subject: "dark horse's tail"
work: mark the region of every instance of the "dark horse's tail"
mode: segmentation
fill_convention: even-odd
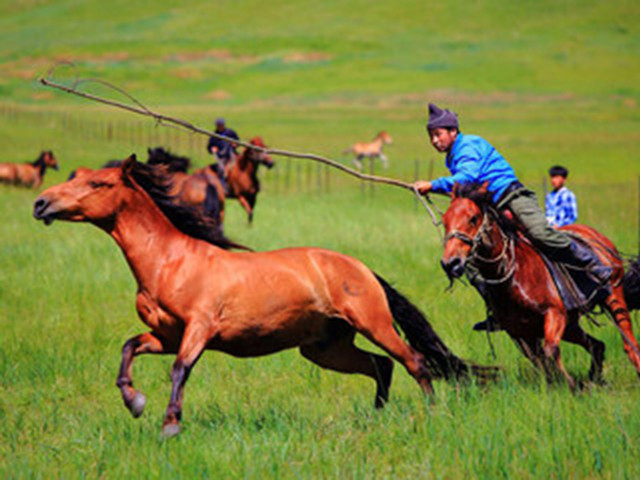
[[[628,310],[640,310],[640,257],[633,261],[629,266],[623,278],[623,283],[624,295]]]
[[[498,367],[481,366],[468,363],[455,355],[435,332],[422,312],[405,297],[391,286],[380,276],[375,276],[383,288],[385,292],[393,318],[404,332],[410,345],[416,350],[423,354],[430,372],[434,378],[444,378],[448,380],[456,380],[466,378],[471,374],[483,381],[496,379]]]

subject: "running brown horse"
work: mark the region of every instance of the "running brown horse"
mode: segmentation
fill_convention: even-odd
[[[543,368],[549,378],[561,374],[573,389],[577,384],[562,365],[559,346],[561,340],[580,345],[590,353],[592,358],[589,376],[592,381],[601,381],[605,344],[584,332],[579,323],[579,312],[567,310],[553,279],[543,260],[531,244],[517,230],[511,229],[504,219],[504,214],[498,212],[492,207],[491,196],[484,187],[457,185],[453,193],[453,199],[443,218],[446,234],[442,266],[451,278],[461,277],[466,262],[472,262],[484,277],[490,290],[491,304],[495,317],[524,353],[537,366]],[[640,375],[640,360],[638,344],[634,336],[624,295],[622,281],[624,274],[623,264],[612,242],[594,229],[580,224],[561,228],[584,239],[595,251],[604,263],[614,268],[610,283],[611,292],[604,302],[604,306],[614,319],[621,333],[625,351],[636,370]]]
[[[58,165],[57,160],[51,150],[41,152],[37,159],[33,162],[19,164],[9,163],[0,163],[0,182],[32,188],[39,188],[42,183],[45,172],[48,167],[58,171]]]
[[[237,198],[247,213],[249,223],[251,223],[253,218],[253,213],[260,188],[260,183],[257,176],[258,168],[262,164],[271,169],[274,165],[273,159],[267,153],[251,148],[246,148],[231,165],[226,175],[227,187],[227,196],[230,198]],[[262,138],[258,136],[251,139],[249,143],[258,147],[267,148]]]
[[[171,373],[172,390],[163,425],[163,434],[170,436],[179,433],[184,387],[190,372],[204,351],[210,349],[241,357],[265,355],[296,346],[304,357],[322,367],[345,373],[359,373],[372,378],[377,384],[375,407],[382,407],[388,398],[393,362],[388,357],[364,351],[354,345],[354,335],[359,332],[403,365],[426,394],[432,393],[432,378],[459,379],[472,373],[481,378],[496,375],[493,369],[468,364],[453,354],[436,334],[422,313],[405,298],[358,260],[332,251],[316,248],[294,248],[265,252],[231,252],[235,244],[207,225],[208,220],[196,211],[168,201],[169,178],[164,170],[137,162],[131,156],[121,167],[94,171],[48,189],[34,201],[34,217],[49,225],[55,220],[92,223],[112,236],[123,252],[137,282],[136,310],[150,331],[133,337],[124,344],[117,383],[126,406],[135,418],[142,414],[146,398],[132,386],[132,363],[135,356],[143,354],[177,354]],[[394,320],[404,331],[410,343],[405,343],[394,328]]]
[[[384,144],[392,144],[392,137],[385,131],[380,131],[371,142],[362,142],[356,143],[342,152],[345,153],[351,153],[355,156],[354,163],[358,168],[362,169],[363,167],[362,161],[366,158],[374,159],[375,158],[380,158],[384,168],[388,168],[388,160],[383,151]]]

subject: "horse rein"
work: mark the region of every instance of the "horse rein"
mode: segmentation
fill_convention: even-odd
[[[446,243],[453,238],[457,239],[470,246],[471,249],[467,258],[472,263],[476,260],[486,264],[493,264],[501,262],[506,258],[509,265],[505,270],[507,271],[503,275],[496,279],[484,279],[487,284],[494,285],[498,285],[503,283],[510,279],[513,275],[516,267],[515,246],[513,239],[506,235],[500,227],[498,227],[502,239],[503,247],[500,253],[494,257],[489,258],[483,256],[478,253],[478,248],[482,242],[482,238],[486,233],[489,226],[489,218],[490,212],[485,212],[481,226],[473,237],[465,233],[455,229],[445,235],[444,242]]]

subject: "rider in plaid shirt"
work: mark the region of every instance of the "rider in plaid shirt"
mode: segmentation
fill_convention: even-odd
[[[546,217],[550,225],[556,227],[560,227],[572,224],[577,220],[577,205],[576,196],[565,185],[566,179],[568,175],[568,170],[561,166],[555,166],[549,169],[553,191],[547,194],[545,203]]]

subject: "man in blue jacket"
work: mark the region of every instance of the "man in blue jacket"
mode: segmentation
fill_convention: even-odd
[[[601,263],[596,255],[564,233],[551,227],[548,223],[542,210],[538,204],[534,193],[523,186],[518,180],[513,169],[499,152],[483,138],[473,135],[464,135],[460,132],[457,115],[453,112],[441,109],[433,104],[429,104],[429,117],[427,128],[431,142],[436,150],[446,154],[446,165],[452,175],[429,181],[419,181],[414,185],[422,195],[431,192],[447,193],[451,191],[455,183],[465,184],[470,183],[487,184],[488,189],[498,210],[508,209],[524,227],[529,238],[550,258],[580,268],[588,268],[604,287],[612,273],[611,268]],[[483,279],[468,262],[467,277],[487,301],[487,289]],[[486,320],[475,325],[476,330],[497,330],[497,326],[491,316]]]

